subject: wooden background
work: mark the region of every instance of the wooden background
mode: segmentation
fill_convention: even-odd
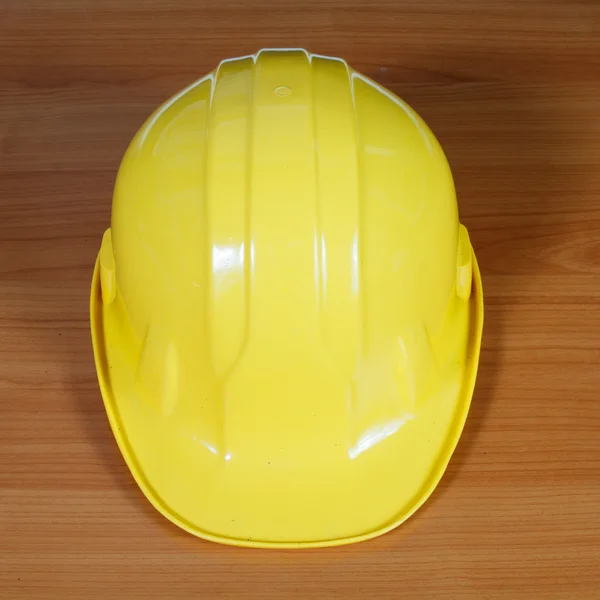
[[[8,599],[202,598],[271,599],[600,599],[600,37],[600,1],[314,0],[279,2],[264,0],[0,0],[0,597]],[[197,539],[172,526],[144,500],[119,454],[105,417],[92,359],[88,318],[88,288],[102,233],[109,223],[112,187],[122,153],[137,128],[158,104],[227,57],[249,53],[265,46],[302,46],[319,53],[339,55],[407,100],[424,117],[442,142],[454,171],[463,221],[467,224],[484,274],[486,321],[480,374],[467,427],[446,475],[427,505],[402,527],[376,540],[337,549],[285,552],[228,548]]]

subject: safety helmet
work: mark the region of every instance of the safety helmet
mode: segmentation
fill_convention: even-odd
[[[235,545],[294,547],[335,545],[368,539],[394,528],[421,507],[442,476],[461,433],[473,391],[480,348],[483,308],[480,276],[466,229],[460,224],[451,172],[438,142],[419,116],[398,97],[337,59],[295,50],[263,50],[255,55],[222,61],[218,68],[165,103],[143,125],[126,152],[115,184],[111,228],[105,232],[94,272],[91,294],[91,325],[96,365],[105,406],[115,438],[137,483],[152,504],[173,523],[202,538]]]

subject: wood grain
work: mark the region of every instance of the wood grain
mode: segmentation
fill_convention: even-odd
[[[0,597],[8,599],[200,598],[273,599],[600,599],[600,4],[595,0],[435,0],[305,0],[301,2],[177,0],[0,0]],[[338,549],[286,552],[234,549],[198,540],[171,525],[152,508],[134,484],[111,436],[100,398],[91,354],[87,306],[92,265],[109,217],[112,188],[122,152],[140,124],[159,103],[227,57],[252,52],[263,46],[303,46],[317,53],[339,55],[404,98],[426,119],[444,146],[455,174],[462,218],[468,227],[483,271],[487,308],[480,376],[466,429],[446,476],[426,506],[404,526],[376,540]]]

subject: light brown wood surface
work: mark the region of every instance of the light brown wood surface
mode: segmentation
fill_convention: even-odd
[[[120,598],[353,599],[599,599],[600,589],[600,1],[312,0],[282,2],[241,0],[0,0],[0,598],[89,599]],[[137,128],[158,104],[226,58],[266,47],[300,46],[322,54],[338,55],[406,99],[425,118],[444,146],[455,175],[462,219],[470,231],[484,277],[486,320],[480,373],[467,426],[447,473],[428,503],[404,525],[379,539],[343,548],[289,552],[235,549],[199,540],[171,525],[151,507],[132,480],[109,429],[98,388],[90,344],[87,300],[93,262],[109,218],[112,187],[122,153]]]

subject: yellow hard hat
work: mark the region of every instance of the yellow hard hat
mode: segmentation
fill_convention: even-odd
[[[420,507],[440,480],[460,435],[472,396],[479,356],[483,317],[482,284],[467,232],[459,222],[451,172],[438,142],[419,116],[398,97],[352,69],[342,60],[295,50],[268,50],[228,61],[160,107],[136,134],[123,160],[115,187],[111,228],[106,231],[95,268],[91,296],[91,327],[99,382],[112,429],[130,470],[149,501],[172,522],[202,538],[235,545],[295,547],[337,545],[371,538],[394,528]]]

